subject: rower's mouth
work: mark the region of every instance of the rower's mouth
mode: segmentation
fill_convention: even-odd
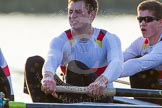
[[[141,31],[146,31],[146,29],[142,28],[141,27]]]

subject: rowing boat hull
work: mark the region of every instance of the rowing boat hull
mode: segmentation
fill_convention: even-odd
[[[161,106],[153,105],[135,105],[127,104],[111,103],[94,103],[90,102],[74,103],[69,104],[61,103],[27,103],[19,102],[9,101],[8,104],[8,108],[162,108]],[[2,106],[3,101],[0,105],[0,108],[5,108],[3,104]]]
[[[115,97],[114,100],[115,98],[115,103],[103,103],[89,102],[73,103],[67,103],[69,104],[65,103],[29,103],[19,102],[11,101],[7,102],[8,106],[10,106],[7,108],[162,108],[162,106],[155,104],[151,103],[138,100],[134,99],[130,99],[121,97]],[[0,108],[5,108],[4,105],[6,102],[1,99],[0,98],[1,103],[0,101]],[[120,103],[117,103],[118,102]]]
[[[106,104],[100,103],[84,103],[68,104],[61,104],[51,103],[53,104],[49,103],[33,103],[35,104],[31,103],[30,105],[30,103],[26,105],[26,108],[157,108],[161,106],[155,106],[141,105],[137,105],[121,104],[115,104],[111,103],[113,104],[110,103],[108,104],[104,103]]]

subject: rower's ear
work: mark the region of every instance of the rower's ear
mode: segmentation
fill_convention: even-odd
[[[94,11],[93,10],[90,14],[90,17],[89,17],[91,21],[92,23],[93,21],[94,20],[96,16],[96,12]]]
[[[160,20],[160,27],[162,27],[162,17]]]

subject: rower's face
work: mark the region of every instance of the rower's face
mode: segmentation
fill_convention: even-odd
[[[76,2],[71,2],[68,6],[68,12],[69,22],[72,29],[81,29],[88,25],[90,25],[92,22],[91,14],[90,12],[89,14],[84,1],[78,1]]]
[[[138,18],[141,18],[139,20],[140,28],[142,33],[145,38],[150,38],[157,35],[158,34],[160,29],[159,30],[160,25],[160,21],[155,19],[157,18],[154,16],[152,11],[146,10],[142,10],[138,12]]]

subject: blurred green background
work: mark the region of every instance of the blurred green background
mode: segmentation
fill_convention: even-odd
[[[29,13],[40,14],[53,13],[66,14],[67,6],[67,0],[0,0],[0,13],[9,13],[14,12]],[[99,9],[99,14],[113,14],[118,13],[122,14],[123,13],[132,14],[136,14],[136,7],[139,2],[144,1],[142,0],[99,0],[100,10]],[[162,0],[158,0],[161,1],[162,3]]]

